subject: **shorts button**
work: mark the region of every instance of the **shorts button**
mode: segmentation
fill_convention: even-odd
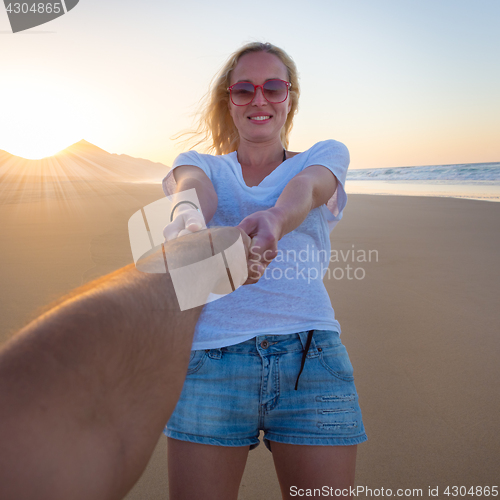
[[[260,343],[262,344],[260,344],[263,349],[267,349],[269,345],[269,342],[266,340],[265,340]]]

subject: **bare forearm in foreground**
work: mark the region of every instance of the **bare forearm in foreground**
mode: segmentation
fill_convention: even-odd
[[[95,281],[24,328],[0,353],[0,497],[4,500],[35,499],[40,500],[121,499],[138,479],[146,466],[163,428],[176,405],[185,377],[194,329],[202,307],[180,312],[169,274],[144,274],[131,265]]]
[[[175,406],[183,381],[195,324],[201,309],[182,312],[182,319],[168,274],[146,274],[138,272],[133,265],[100,279],[96,286],[77,298],[64,303],[24,328],[2,354],[0,361],[0,391],[2,395],[0,437],[2,448],[0,470],[0,496],[5,499],[26,498],[48,499],[65,498],[121,498],[129,488],[126,479],[134,484],[150,456],[169,414]],[[12,468],[23,468],[25,475]],[[47,490],[39,491],[41,483]]]

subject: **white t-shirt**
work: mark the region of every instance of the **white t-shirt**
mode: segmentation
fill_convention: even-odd
[[[278,255],[269,265],[264,274],[256,284],[242,286],[232,293],[205,305],[196,325],[192,350],[218,348],[239,343],[259,335],[288,334],[315,329],[341,331],[323,281],[329,262],[331,251],[329,234],[340,219],[347,200],[345,182],[350,153],[342,143],[332,140],[319,142],[306,151],[289,158],[281,164],[257,186],[249,187],[245,184],[236,151],[226,155],[215,156],[189,151],[179,155],[162,183],[165,194],[170,196],[176,189],[176,182],[172,172],[177,166],[192,165],[201,168],[211,180],[218,196],[218,208],[207,227],[224,226],[236,226],[247,216],[255,212],[273,207],[284,188],[291,179],[308,166],[323,165],[335,175],[338,181],[337,190],[328,203],[312,210],[299,227],[284,236],[278,243]]]

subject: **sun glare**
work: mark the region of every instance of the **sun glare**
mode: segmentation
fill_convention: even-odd
[[[14,155],[29,159],[38,159],[52,155],[83,138],[88,127],[85,118],[81,93],[74,86],[62,84],[56,77],[44,75],[36,78],[33,74],[8,76],[1,82],[2,94],[9,97],[3,101],[0,123],[0,133],[1,143],[0,148],[5,150]]]

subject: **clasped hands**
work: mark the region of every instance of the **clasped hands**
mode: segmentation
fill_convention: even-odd
[[[283,235],[283,214],[279,208],[273,207],[266,210],[258,211],[246,217],[236,227],[240,230],[247,255],[248,277],[244,285],[257,283],[270,263],[278,254],[278,241]],[[201,230],[206,226],[202,214],[188,204],[183,204],[176,209],[174,220],[164,228],[163,232],[166,242]]]

